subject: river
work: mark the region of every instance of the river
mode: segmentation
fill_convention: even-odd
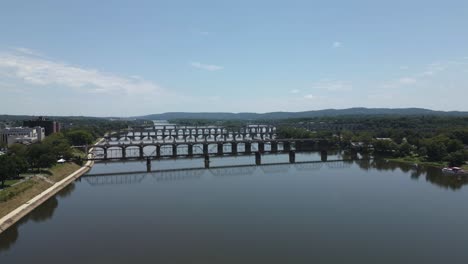
[[[164,169],[200,167],[200,169],[152,173],[142,173],[107,176],[86,176],[75,182],[35,210],[23,220],[0,235],[0,263],[246,263],[466,263],[468,259],[466,247],[468,240],[467,180],[443,177],[438,169],[410,167],[383,161],[359,161],[228,167],[222,166],[254,163],[253,155],[235,158],[213,158],[211,166],[222,168],[203,169],[202,159],[169,160],[153,162],[153,168]],[[143,162],[96,164],[89,174],[146,170]],[[263,163],[287,162],[287,155],[264,156]],[[298,154],[297,161],[321,160],[318,153]],[[340,154],[328,156],[330,161]]]

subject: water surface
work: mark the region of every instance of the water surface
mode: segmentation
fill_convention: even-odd
[[[273,263],[467,263],[468,220],[466,179],[447,179],[435,169],[416,169],[381,161],[340,162],[237,167],[107,176],[85,177],[71,185],[31,213],[27,218],[0,235],[0,263],[7,263]],[[144,162],[97,164],[90,173],[145,170]],[[153,163],[153,168],[203,167],[202,159],[187,160],[167,160]],[[213,159],[213,166],[254,163],[253,156],[249,157]],[[265,163],[288,161],[286,154],[263,158]],[[298,160],[320,160],[320,154],[298,155]]]

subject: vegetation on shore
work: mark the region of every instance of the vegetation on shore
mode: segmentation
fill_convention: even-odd
[[[32,175],[28,178],[20,182],[15,185],[0,191],[0,218],[6,215],[10,212],[49,188],[54,184],[62,180],[67,176],[81,167],[76,164],[69,161],[69,163],[59,164],[56,165],[47,170],[41,171],[41,173],[36,175]]]
[[[108,131],[125,128],[129,125],[135,125],[135,122],[118,120],[114,121],[97,118],[82,118],[67,118],[58,121],[69,123],[73,123],[73,128],[64,130],[62,133],[57,133],[46,137],[43,141],[28,145],[15,144],[9,147],[6,154],[0,156],[0,217],[4,216],[19,206],[36,196],[64,178],[80,168],[81,164],[81,160],[85,155],[80,148],[71,148],[75,146],[89,145],[94,143]],[[57,164],[58,159],[64,159],[69,162]],[[20,120],[11,122],[16,125],[21,125]]]
[[[314,126],[305,129],[304,121],[299,127],[292,124],[280,127],[278,131],[278,138],[319,138],[324,139],[345,149],[352,149],[385,157],[392,160],[401,162],[423,164],[440,167],[448,166],[463,166],[468,158],[468,118],[453,118],[431,117],[425,119],[421,117],[417,119],[406,117],[364,118],[356,119],[346,118],[347,122],[352,122],[356,126],[350,125],[345,127],[354,129],[343,129],[335,122],[319,125],[320,129],[314,130]]]

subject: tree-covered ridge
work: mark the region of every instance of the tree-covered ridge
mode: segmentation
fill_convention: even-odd
[[[258,113],[250,113],[246,112],[240,113],[216,112],[199,112],[195,113],[191,112],[172,112],[134,117],[139,119],[160,120],[189,119],[222,120],[273,120],[297,118],[337,117],[340,116],[383,116],[391,115],[410,116],[418,115],[447,116],[468,116],[468,112],[452,111],[436,111],[428,109],[416,108],[398,108],[394,109],[390,108],[372,108],[354,107],[356,108],[340,109],[328,109],[297,112],[280,112]]]

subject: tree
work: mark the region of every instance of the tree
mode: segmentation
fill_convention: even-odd
[[[41,168],[49,168],[56,164],[56,158],[53,154],[49,153],[48,154],[42,155],[39,157],[38,162],[38,166]]]
[[[15,176],[18,177],[20,173],[24,173],[28,171],[29,165],[26,160],[25,157],[23,157],[15,155],[10,155],[10,159],[14,167],[15,173],[16,171]]]
[[[21,157],[26,157],[27,149],[27,147],[25,145],[21,144],[12,144],[8,149],[8,153],[11,155],[13,155]]]
[[[76,146],[87,145],[91,144],[92,143],[94,139],[92,134],[89,132],[85,130],[79,129],[81,130],[74,130],[67,133],[66,132],[66,137],[70,143],[71,144]]]
[[[447,149],[445,145],[443,143],[435,141],[431,141],[427,146],[427,152],[428,160],[431,161],[442,161],[447,154]]]
[[[448,155],[447,160],[448,161],[450,166],[460,166],[464,164],[466,160],[467,156],[466,153],[467,155],[466,151],[462,150],[458,150],[460,151],[453,152]]]
[[[6,155],[2,155],[1,157],[0,155],[0,179],[2,188],[4,188],[5,181],[10,178],[17,177],[21,172],[25,172],[27,169],[27,163],[22,158],[15,156]]]
[[[57,133],[50,136],[43,141],[42,144],[45,145],[49,153],[55,156],[56,159],[61,158],[69,159],[72,155],[72,151],[71,150],[70,145],[66,137],[61,133]]]
[[[36,143],[29,146],[27,153],[27,155],[28,161],[32,168],[34,168],[38,169],[42,167],[48,167],[50,166],[45,166],[43,165],[48,165],[50,164],[45,164],[44,159],[45,158],[41,159],[42,156],[46,156],[50,157],[50,148],[45,144],[40,143]]]
[[[0,155],[0,174],[1,188],[4,188],[5,181],[13,175],[14,175],[14,170],[12,162],[10,161],[10,157],[6,155],[2,155],[1,157]]]
[[[399,151],[401,156],[409,156],[411,153],[413,149],[413,147],[409,143],[405,141],[405,142],[402,143],[399,147]]]
[[[381,154],[391,154],[398,149],[398,145],[397,145],[391,140],[376,140],[373,142],[374,150],[375,152]]]
[[[459,140],[449,140],[447,144],[447,149],[448,153],[456,152],[457,151],[465,149],[463,143]]]

